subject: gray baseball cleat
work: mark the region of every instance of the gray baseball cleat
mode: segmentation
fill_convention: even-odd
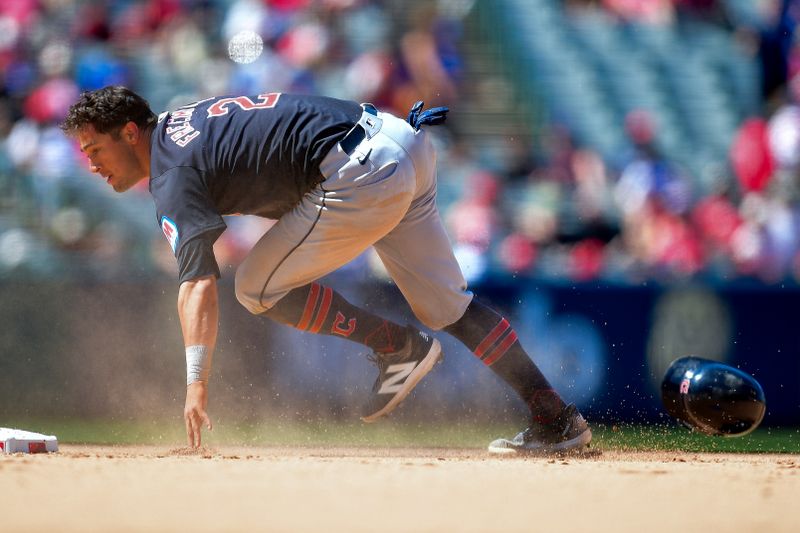
[[[441,360],[442,351],[440,342],[426,333],[412,329],[407,343],[400,351],[383,354],[373,354],[369,356],[370,360],[376,363],[379,369],[379,374],[373,389],[373,394],[367,407],[365,415],[360,418],[365,422],[373,422],[394,410],[428,372]]]
[[[551,424],[541,424],[535,423],[512,439],[498,439],[490,443],[488,447],[489,452],[500,454],[538,454],[543,455],[576,452],[587,449],[592,437],[591,430],[586,422],[573,403],[566,406],[557,419]]]

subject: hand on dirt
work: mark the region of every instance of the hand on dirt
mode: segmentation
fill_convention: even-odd
[[[201,428],[203,424],[210,430],[212,430],[212,423],[206,411],[207,401],[207,384],[201,381],[197,381],[187,386],[187,390],[184,414],[188,444],[195,449],[201,447]]]

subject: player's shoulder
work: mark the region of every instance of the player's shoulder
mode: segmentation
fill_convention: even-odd
[[[187,194],[200,193],[207,190],[202,173],[194,167],[177,165],[166,169],[162,172],[152,174],[149,183],[149,189],[151,194],[157,202],[163,202],[184,201]]]
[[[202,139],[203,129],[202,124],[192,118],[198,110],[197,106],[185,106],[172,111],[161,113],[152,135],[150,155],[151,159],[151,176],[157,176],[176,166],[198,166],[202,158]]]

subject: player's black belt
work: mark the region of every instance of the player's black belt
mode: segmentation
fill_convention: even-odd
[[[356,147],[363,141],[366,136],[366,131],[360,123],[356,123],[339,143],[342,149],[348,156],[352,154]],[[377,116],[378,112],[376,108],[371,104],[366,103],[361,105],[364,111],[365,112]]]

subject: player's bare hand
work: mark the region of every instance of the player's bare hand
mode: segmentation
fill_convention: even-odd
[[[184,414],[188,444],[195,449],[201,447],[201,429],[204,424],[210,430],[212,430],[212,423],[206,411],[207,401],[207,383],[201,381],[197,381],[187,386],[187,390]]]

